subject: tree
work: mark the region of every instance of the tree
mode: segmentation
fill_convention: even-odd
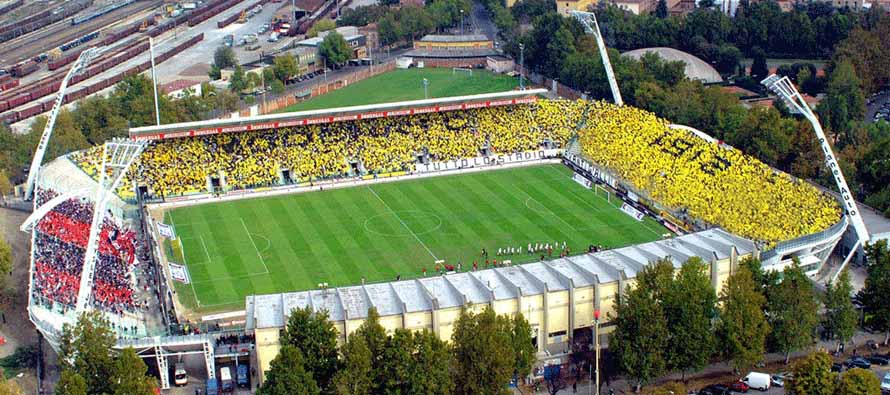
[[[55,388],[55,395],[87,395],[87,384],[83,377],[76,373],[70,370],[63,370],[61,373],[60,379]]]
[[[770,329],[765,317],[763,308],[766,303],[764,296],[758,290],[751,273],[745,266],[740,266],[737,272],[729,276],[719,297],[721,307],[718,328],[718,334],[725,357],[731,359],[733,367],[739,371],[750,367],[761,360],[765,350],[766,337],[769,333]]]
[[[866,325],[886,333],[884,343],[886,344],[890,338],[890,249],[885,239],[866,246],[868,261],[868,275],[865,282],[865,286],[862,291],[864,310],[866,317]]]
[[[342,369],[337,372],[334,378],[333,383],[336,394],[341,395],[369,395],[373,393],[375,377],[372,374],[372,356],[365,340],[351,336],[343,347]]]
[[[302,353],[295,346],[288,344],[283,344],[278,354],[270,363],[270,368],[266,373],[264,382],[257,391],[257,395],[283,395],[298,394],[317,395],[321,392],[312,375],[305,367]]]
[[[237,57],[234,51],[231,47],[225,46],[220,46],[215,50],[213,59],[214,59],[213,65],[220,69],[223,69],[235,66],[238,62],[237,61]]]
[[[664,19],[668,17],[668,9],[667,5],[666,0],[658,0],[658,2],[655,11],[655,16],[659,18]]]
[[[0,237],[0,279],[5,280],[8,274],[11,273],[13,260],[12,254],[12,250],[10,246],[3,237]]]
[[[243,69],[240,65],[236,65],[233,73],[230,77],[229,82],[229,88],[232,92],[239,93],[243,91],[247,88],[247,82],[245,74]]]
[[[506,384],[510,381],[515,368],[514,353],[511,349],[510,320],[503,316],[497,316],[489,305],[481,313],[475,314],[463,310],[455,324],[452,339],[453,360],[454,366],[452,370],[456,394],[509,394]]]
[[[4,199],[4,197],[13,193],[13,186],[7,174],[4,170],[0,169],[0,199]]]
[[[514,374],[517,377],[526,377],[531,371],[532,366],[536,359],[536,355],[537,349],[532,340],[532,330],[530,324],[521,313],[519,313],[511,319],[511,342],[515,357]]]
[[[270,87],[270,91],[274,94],[280,94],[284,92],[285,88],[284,84],[280,81],[276,79],[276,80],[271,83]]]
[[[413,334],[410,330],[402,329],[397,329],[392,336],[388,338],[383,357],[383,392],[390,394],[409,394],[414,372],[413,366],[414,339]]]
[[[609,347],[616,355],[619,369],[635,380],[639,387],[662,375],[666,368],[669,329],[662,303],[672,276],[673,268],[669,260],[659,260],[647,266],[638,273],[635,286],[631,289],[623,292],[618,301],[616,316],[611,318],[615,325],[615,329],[610,338]]]
[[[865,202],[869,205],[883,212],[886,217],[890,217],[890,122],[878,122],[873,125],[876,136],[872,137],[873,143],[870,148],[863,156],[857,169],[857,179],[863,184],[863,192],[867,195]]]
[[[826,97],[817,108],[821,121],[837,136],[837,144],[841,148],[848,144],[854,144],[858,142],[848,133],[852,128],[850,122],[864,119],[865,111],[865,97],[860,87],[861,83],[850,61],[843,61],[831,72],[827,86]]]
[[[830,337],[838,342],[837,349],[839,349],[841,344],[845,343],[850,340],[855,332],[858,319],[858,315],[855,307],[852,302],[852,286],[850,282],[849,272],[845,270],[839,275],[837,283],[827,282],[824,296],[825,314],[823,321],[823,326]]]
[[[667,365],[669,369],[682,371],[684,381],[686,371],[700,371],[707,365],[716,348],[716,339],[712,323],[716,315],[716,293],[711,284],[708,266],[700,258],[694,257],[685,262],[671,285],[664,303],[670,338],[667,355]]]
[[[138,356],[133,348],[125,348],[117,358],[115,366],[115,373],[110,379],[114,395],[154,395],[157,384],[153,377],[147,376],[147,367],[143,360]]]
[[[352,57],[352,50],[341,34],[333,32],[327,35],[326,36],[319,45],[318,54],[326,60],[328,65],[341,65],[343,64]]]
[[[815,395],[829,395],[834,394],[835,384],[834,374],[830,370],[832,363],[831,358],[825,351],[817,351],[807,356],[801,360],[795,363],[792,369],[794,379],[786,381],[788,393]]]
[[[411,376],[412,380],[408,394],[427,395],[449,395],[453,393],[455,385],[450,372],[453,361],[449,346],[433,333],[425,330],[414,334],[414,359]]]
[[[117,336],[111,329],[107,320],[96,310],[79,314],[75,325],[64,324],[59,346],[59,362],[61,369],[80,376],[85,382],[90,394],[106,394],[115,393],[109,378],[114,376],[117,367],[111,351],[116,341]]]
[[[852,368],[841,374],[837,387],[836,395],[855,395],[870,394],[877,395],[882,393],[881,384],[877,376],[871,371],[859,368]]]
[[[390,45],[398,41],[402,36],[401,27],[393,14],[388,14],[378,22],[378,33],[380,41],[382,45]]]
[[[757,81],[761,81],[762,79],[766,78],[769,73],[769,71],[766,60],[766,55],[764,51],[759,48],[755,48],[753,52],[753,62],[750,73],[751,77]]]
[[[307,33],[307,37],[316,37],[321,32],[332,30],[336,28],[336,24],[334,20],[324,18],[314,23],[310,28]]]
[[[20,386],[14,381],[8,380],[4,378],[0,378],[0,395],[22,395],[23,392]]]
[[[337,331],[329,320],[326,311],[314,312],[308,307],[292,310],[285,332],[281,340],[281,345],[290,345],[300,351],[302,364],[308,373],[312,375],[320,388],[324,390],[328,389],[332,379],[338,368]]]
[[[818,301],[814,292],[812,283],[803,272],[795,258],[794,263],[783,271],[783,278],[776,291],[770,295],[768,302],[768,308],[773,341],[779,351],[785,354],[785,364],[789,361],[790,353],[812,345],[815,335],[815,329],[818,324]]]
[[[285,83],[300,72],[297,60],[292,54],[285,54],[274,58],[272,69],[276,78],[283,83]]]

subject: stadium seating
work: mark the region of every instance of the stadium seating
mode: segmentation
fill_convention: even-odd
[[[57,206],[38,222],[35,236],[33,286],[32,290],[37,301],[51,307],[57,304],[63,309],[70,308],[76,301],[93,212],[92,205],[72,198]],[[132,312],[137,307],[133,297],[132,270],[136,256],[135,233],[121,228],[107,217],[100,230],[98,254],[91,303],[104,310],[120,314],[126,311]],[[39,190],[37,198],[41,205],[57,194],[50,190]]]
[[[344,176],[350,172],[352,162],[360,165],[367,174],[377,174],[412,170],[418,153],[426,153],[434,161],[480,156],[481,149],[488,147],[493,153],[508,153],[535,149],[547,142],[563,148],[578,132],[583,153],[593,162],[603,166],[641,193],[671,210],[712,225],[718,225],[735,234],[768,243],[791,239],[826,229],[840,219],[841,211],[837,203],[808,184],[776,171],[755,159],[727,146],[711,144],[684,131],[668,128],[667,122],[645,111],[631,107],[619,107],[603,102],[556,100],[539,100],[533,104],[334,123],[260,132],[236,133],[158,141],[148,147],[131,173],[137,175],[155,197],[205,192],[209,176],[224,174],[228,187],[238,189],[278,184],[280,169],[290,169],[293,178],[300,182]],[[92,149],[70,156],[77,164],[96,177],[101,150]]]
[[[769,243],[790,239],[824,230],[839,221],[841,212],[837,202],[811,185],[774,170],[756,159],[728,146],[709,143],[682,130],[669,129],[667,122],[646,111],[631,107],[619,107],[603,103],[595,103],[589,108],[586,125],[578,134],[584,154],[592,161],[607,168],[656,201],[669,208],[686,211],[690,217],[723,227],[734,234]]]

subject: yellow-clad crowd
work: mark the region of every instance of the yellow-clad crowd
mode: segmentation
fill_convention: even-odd
[[[671,129],[666,121],[638,108],[624,107],[598,102],[589,107],[586,125],[578,132],[583,153],[593,162],[603,166],[648,195],[652,199],[672,209],[685,209],[690,216],[721,227],[737,235],[770,243],[790,239],[824,230],[840,220],[841,211],[837,201],[807,183],[778,172],[756,159],[730,147],[710,143],[683,130]]]
[[[599,102],[542,99],[532,104],[333,123],[259,132],[236,133],[158,141],[148,147],[131,173],[157,197],[207,191],[208,176],[224,176],[228,187],[237,189],[279,184],[282,169],[289,169],[293,179],[300,182],[349,174],[356,167],[366,174],[378,174],[412,170],[418,155],[428,155],[433,162],[479,156],[485,147],[494,153],[510,153],[536,149],[547,143],[563,148],[577,132],[581,148],[588,159],[604,167],[639,191],[673,211],[684,211],[690,216],[742,236],[771,243],[823,230],[839,221],[841,213],[838,203],[812,186],[770,168],[756,159],[729,147],[710,143],[683,130],[670,129],[667,122],[646,111]],[[95,177],[101,151],[94,149],[72,155],[73,159]]]

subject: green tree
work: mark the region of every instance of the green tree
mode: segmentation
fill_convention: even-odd
[[[284,84],[280,81],[276,79],[270,86],[270,91],[274,94],[280,94],[284,92],[285,88]]]
[[[333,382],[335,393],[339,395],[369,395],[373,393],[375,385],[372,367],[372,355],[365,339],[350,336],[343,347],[342,369],[337,372],[334,378]]]
[[[55,388],[55,395],[87,395],[87,384],[84,378],[78,374],[70,370],[62,370],[60,378]]]
[[[231,47],[225,46],[219,46],[214,52],[213,60],[214,59],[213,65],[220,69],[223,69],[235,66],[238,62],[237,61],[237,57],[234,51]]]
[[[532,339],[532,330],[530,324],[520,312],[511,319],[511,342],[515,357],[515,361],[514,374],[518,377],[526,377],[531,371],[532,366],[536,359],[537,348]]]
[[[837,283],[827,282],[824,297],[825,315],[823,319],[823,326],[830,336],[838,342],[836,350],[840,348],[840,345],[850,340],[855,332],[857,324],[858,316],[856,309],[852,302],[852,286],[850,282],[849,272],[845,270],[839,275]]]
[[[881,240],[866,246],[868,261],[868,275],[865,282],[865,286],[862,292],[864,309],[866,316],[866,324],[885,333],[885,345],[890,337],[890,249],[886,240]]]
[[[5,281],[6,277],[11,273],[13,260],[12,251],[11,247],[1,235],[0,238],[0,280]]]
[[[451,339],[454,359],[453,376],[456,394],[509,394],[507,387],[515,368],[514,352],[511,348],[510,321],[507,317],[497,316],[490,306],[477,315],[463,310],[455,324]]]
[[[247,80],[243,69],[240,65],[236,65],[234,71],[229,79],[229,88],[232,92],[239,93],[243,92],[247,87]]]
[[[414,361],[411,367],[412,371],[411,375],[412,379],[408,394],[425,395],[451,395],[454,391],[455,383],[451,376],[452,356],[448,344],[441,340],[433,333],[425,330],[414,334]]]
[[[335,29],[336,25],[335,21],[330,19],[324,18],[314,23],[310,28],[307,33],[307,37],[316,37],[319,33]]]
[[[6,198],[4,197],[13,193],[13,186],[5,170],[0,169],[0,199]]]
[[[796,362],[792,369],[794,379],[786,381],[787,385],[787,392],[795,394],[822,395],[830,395],[835,394],[835,376],[830,370],[832,362],[830,357],[825,351],[817,351]]]
[[[655,16],[662,19],[667,18],[669,14],[667,5],[666,0],[658,0],[658,2],[655,11]]]
[[[719,297],[720,305],[720,317],[718,325],[718,334],[725,357],[730,358],[735,369],[742,370],[749,368],[761,360],[765,351],[766,338],[770,331],[764,312],[766,301],[752,277],[751,271],[741,265],[737,272],[729,276]]]
[[[766,60],[766,55],[764,51],[760,48],[756,48],[753,52],[753,62],[750,74],[752,78],[759,82],[760,81],[768,76],[769,72]]]
[[[284,83],[299,73],[299,67],[296,58],[290,54],[274,57],[272,69],[276,78],[283,83]]]
[[[882,393],[881,384],[875,373],[869,370],[858,368],[854,368],[848,370],[841,375],[837,385],[836,395],[879,395]]]
[[[619,369],[624,372],[640,386],[663,374],[666,368],[666,353],[669,346],[669,329],[662,302],[667,293],[672,278],[673,268],[669,260],[659,260],[647,266],[638,273],[634,287],[623,292],[619,298],[615,316],[611,318],[615,325],[615,330],[610,337],[609,348],[615,353]]]
[[[98,311],[92,311],[79,314],[75,325],[64,324],[59,346],[59,362],[61,369],[80,376],[85,382],[90,394],[106,394],[115,393],[109,377],[114,377],[117,367],[111,351],[116,342],[117,336],[111,329],[108,321]]]
[[[396,43],[402,36],[401,27],[393,14],[388,14],[378,22],[378,33],[380,41],[382,45],[390,45]]]
[[[669,369],[682,371],[684,381],[686,371],[700,371],[707,365],[716,348],[716,337],[712,323],[716,315],[716,293],[711,284],[708,265],[695,256],[684,263],[672,284],[664,302],[670,337],[667,355],[667,365]]]
[[[257,391],[257,395],[285,395],[296,394],[317,395],[321,392],[313,377],[312,373],[306,369],[303,356],[299,349],[289,344],[283,344],[278,354],[270,363],[270,369],[266,372],[265,380]]]
[[[805,348],[813,344],[815,335],[815,329],[819,322],[818,312],[819,307],[812,283],[803,272],[795,258],[793,265],[785,268],[782,280],[774,293],[770,295],[768,302],[768,309],[772,331],[773,342],[779,351],[785,354],[785,364],[789,361],[791,353]]]
[[[865,202],[869,205],[883,212],[886,217],[890,217],[890,135],[890,122],[880,122],[873,125],[876,133],[887,133],[871,137],[876,142],[871,144],[870,148],[863,156],[857,169],[857,179],[862,183],[864,192],[867,196]]]
[[[387,394],[409,394],[412,386],[414,370],[414,338],[413,334],[410,330],[402,329],[397,329],[392,336],[388,338],[383,357],[383,392]]]
[[[133,348],[125,348],[116,359],[115,364],[115,371],[110,380],[114,395],[154,395],[157,384],[155,379],[147,375],[147,367],[143,360],[138,356]]]
[[[329,388],[332,379],[338,368],[337,331],[328,318],[327,311],[313,312],[309,306],[292,310],[284,333],[281,339],[281,344],[294,346],[301,354],[301,363],[308,373],[312,375],[320,388],[324,390]]]
[[[352,50],[341,34],[334,32],[325,36],[321,43],[318,50],[319,55],[326,60],[328,65],[336,65],[338,66],[343,64],[352,57]]]
[[[817,108],[821,121],[837,136],[837,144],[841,149],[848,144],[858,143],[849,132],[852,128],[851,122],[863,119],[865,114],[865,97],[860,87],[861,83],[850,61],[841,61],[831,73],[827,85],[826,97]]]

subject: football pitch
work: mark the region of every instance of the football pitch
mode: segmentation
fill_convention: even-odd
[[[379,103],[424,99],[423,79],[428,81],[428,98],[436,98],[476,94],[508,91],[518,87],[518,78],[479,69],[473,70],[471,75],[461,71],[456,72],[448,68],[410,68],[391,71],[360,81],[353,83],[348,86],[288,107],[277,112],[287,112],[331,108]]]
[[[572,254],[585,252],[590,243],[612,248],[659,239],[667,230],[649,217],[640,222],[619,210],[617,198],[607,202],[605,193],[586,189],[571,179],[572,171],[558,163],[375,184],[345,188],[175,208],[165,213],[166,223],[173,223],[182,248],[165,247],[169,259],[187,265],[191,284],[176,283],[179,300],[188,308],[198,312],[220,311],[243,308],[245,295],[315,289],[320,282],[332,287],[359,284],[363,278],[369,282],[422,277],[424,268],[431,276],[437,259],[470,271],[475,260],[482,269],[485,259],[480,256],[482,248],[487,249],[491,259],[510,259],[515,264],[538,260],[541,256],[519,253],[505,257],[495,256],[498,248],[525,247],[529,243],[566,243]]]

